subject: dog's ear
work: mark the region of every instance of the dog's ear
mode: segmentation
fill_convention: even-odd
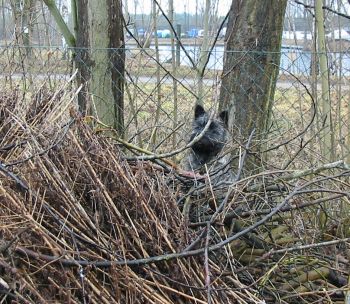
[[[229,116],[228,115],[228,111],[226,110],[224,111],[222,111],[219,115],[219,117],[223,122],[226,127],[228,127],[228,120]]]
[[[201,116],[205,114],[206,112],[202,106],[198,104],[197,104],[195,108],[195,117],[194,115],[195,119],[196,119]]]

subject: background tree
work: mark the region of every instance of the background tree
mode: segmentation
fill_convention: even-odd
[[[260,140],[264,139],[269,125],[271,110],[279,68],[283,23],[287,0],[263,0],[259,1],[251,0],[233,0],[230,10],[226,35],[226,55],[224,59],[224,64],[220,94],[220,109],[229,109],[229,126],[233,134],[237,135],[237,131],[243,138],[247,138],[255,128],[255,139]],[[255,151],[259,153],[261,145],[257,143]]]
[[[322,149],[322,154],[326,159],[330,160],[334,160],[334,142],[333,129],[331,115],[330,95],[329,76],[327,57],[326,41],[325,32],[324,26],[325,26],[322,6],[324,2],[321,0],[315,0],[315,14],[317,37],[317,42],[319,61],[321,83],[322,93],[320,100],[322,105],[321,107],[322,119],[324,126],[322,130],[322,136],[323,140]]]
[[[198,84],[198,103],[203,104],[204,93],[203,82],[205,67],[206,67],[209,54],[209,22],[210,14],[211,0],[206,0],[205,3],[205,7],[203,17],[203,40],[200,49],[199,57],[197,67],[197,71],[196,75]]]
[[[25,45],[25,51],[27,55],[30,55],[30,41],[32,36],[33,28],[33,24],[31,21],[33,17],[33,9],[35,5],[36,0],[26,0],[22,1],[18,0],[11,0],[10,3],[12,11],[15,27],[14,32],[15,38],[19,44]]]

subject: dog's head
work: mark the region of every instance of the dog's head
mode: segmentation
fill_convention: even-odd
[[[208,128],[205,132],[201,139],[195,143],[192,147],[193,152],[199,155],[205,159],[209,159],[216,156],[223,148],[227,140],[227,127],[228,115],[227,111],[223,111],[216,117],[212,120]],[[192,126],[193,127],[191,135],[190,140],[191,141],[197,136],[202,133],[210,118],[210,115],[204,109],[201,105],[196,105],[195,109],[194,118]]]

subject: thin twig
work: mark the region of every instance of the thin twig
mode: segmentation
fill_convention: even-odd
[[[323,242],[312,244],[302,245],[286,248],[279,249],[277,250],[272,250],[265,255],[265,258],[276,254],[282,254],[296,251],[300,251],[304,250],[317,248],[330,246],[335,245],[342,243],[346,244],[350,242],[350,238],[345,238],[343,239],[335,240]]]
[[[212,121],[215,113],[213,112],[210,116],[207,123],[202,131],[191,140],[187,145],[176,150],[171,152],[160,154],[155,154],[150,151],[146,150],[147,149],[140,148],[132,144],[127,142],[119,137],[115,137],[115,141],[116,140],[127,147],[148,155],[143,155],[135,157],[125,157],[126,160],[144,160],[142,161],[149,160],[162,159],[171,157],[180,153],[187,149],[191,148],[193,145],[201,139],[209,128]],[[107,128],[108,130],[113,131],[113,129],[109,127],[100,121],[96,118],[91,116],[88,117],[92,119],[93,119],[99,124]],[[172,164],[171,162],[168,164]]]
[[[322,5],[322,9],[327,10],[335,14],[345,18],[348,19],[350,19],[350,16],[346,14],[339,12],[329,7],[324,5],[323,7]],[[315,9],[315,6],[309,5],[297,0],[294,0],[295,3],[299,5],[301,5],[306,9]]]
[[[67,134],[69,130],[71,125],[75,122],[75,119],[71,119],[66,125],[61,128],[64,130],[62,134],[59,133],[60,136],[59,137],[58,135],[53,144],[41,151],[37,153],[33,154],[29,156],[24,159],[15,161],[4,165],[6,167],[10,167],[18,165],[33,159],[33,158],[42,156],[43,155],[47,153],[51,150],[55,148],[59,144],[61,143]]]
[[[211,277],[209,266],[209,251],[208,251],[210,235],[211,228],[210,223],[207,224],[206,235],[205,250],[204,255],[205,275],[205,285],[207,289],[207,298],[208,304],[211,304],[211,282],[210,275]]]

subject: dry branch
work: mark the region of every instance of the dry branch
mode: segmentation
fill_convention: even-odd
[[[13,96],[0,105],[0,119],[5,122],[0,127],[0,220],[2,242],[0,246],[0,275],[6,290],[0,297],[11,301],[36,303],[54,301],[62,303],[102,302],[107,303],[264,303],[274,303],[286,295],[283,286],[288,286],[290,299],[299,294],[306,301],[320,298],[317,288],[327,288],[331,277],[318,277],[302,292],[287,283],[305,281],[300,269],[309,274],[322,267],[329,269],[336,268],[336,262],[326,257],[334,253],[344,262],[337,264],[336,277],[341,278],[347,274],[345,253],[349,241],[346,226],[339,215],[340,207],[349,203],[348,166],[342,161],[299,171],[265,171],[258,175],[241,178],[239,173],[233,182],[211,186],[209,178],[193,191],[179,182],[175,170],[165,170],[146,159],[170,166],[166,159],[170,154],[151,154],[136,147],[127,147],[148,155],[130,161],[116,140],[101,136],[101,132],[95,132],[85,119],[56,110],[62,105],[73,107],[75,92],[68,92],[65,87],[64,94],[40,92],[46,98],[41,107],[36,107],[32,96],[26,101],[32,105],[27,111],[14,107],[19,101]],[[321,207],[330,218],[320,232],[314,216]],[[188,215],[192,224],[181,214],[182,200],[178,197],[185,197],[192,200]],[[238,172],[244,167],[243,155]],[[243,153],[249,151],[249,139]],[[328,294],[333,299],[340,294]],[[262,279],[267,272],[269,279]]]

